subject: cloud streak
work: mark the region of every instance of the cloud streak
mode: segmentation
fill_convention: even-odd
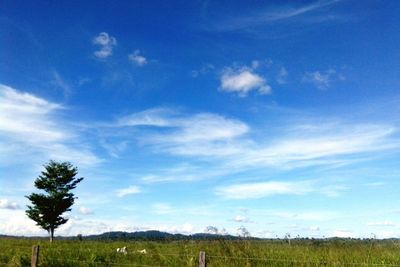
[[[140,188],[137,186],[133,185],[126,188],[123,188],[116,191],[116,195],[121,198],[122,197],[126,197],[124,196],[130,195],[137,194],[141,192]]]
[[[339,165],[349,163],[372,152],[383,151],[389,151],[399,148],[400,143],[395,136],[397,130],[393,125],[377,124],[366,124],[331,122],[327,118],[325,123],[314,124],[301,122],[302,123],[283,125],[279,134],[269,138],[267,129],[257,129],[258,132],[265,132],[265,137],[257,140],[252,137],[252,128],[242,121],[210,113],[201,113],[190,115],[184,115],[175,110],[163,109],[150,109],[121,118],[116,122],[116,127],[136,127],[136,137],[141,144],[152,147],[155,152],[164,153],[180,156],[195,157],[210,160],[217,160],[219,164],[231,170],[258,167],[273,167],[286,169],[311,166],[326,165]],[[141,127],[146,127],[141,135]]]
[[[21,92],[11,87],[0,84],[0,112],[2,115],[0,118],[0,134],[2,146],[1,150],[8,153],[8,157],[23,158],[29,158],[33,155],[42,155],[38,158],[43,158],[58,160],[74,160],[79,161],[81,165],[89,166],[98,164],[101,160],[87,148],[87,145],[79,141],[79,137],[76,130],[74,131],[65,123],[61,123],[58,113],[66,109],[62,105],[50,102],[44,99],[28,93]],[[5,158],[0,157],[1,162],[10,162]]]
[[[241,183],[224,186],[219,187],[215,189],[215,194],[226,199],[256,199],[270,197],[280,195],[304,195],[312,193],[316,193],[331,197],[337,197],[346,187],[339,185],[321,185],[317,180],[304,180],[302,181],[270,181],[246,183]]]
[[[313,184],[311,181],[290,182],[272,181],[267,182],[251,183],[236,184],[223,187],[220,187],[215,190],[216,195],[220,196],[227,199],[243,199],[262,198],[270,196],[279,195],[303,195],[314,191]]]
[[[324,8],[333,5],[341,0],[321,0],[307,5],[297,6],[288,6],[272,7],[266,10],[248,15],[239,16],[234,19],[231,19],[220,22],[213,28],[218,31],[228,31],[243,30],[249,28],[258,27],[264,25],[276,23],[286,21],[297,18],[310,13],[320,11]],[[326,19],[331,19],[331,17],[327,16]]]

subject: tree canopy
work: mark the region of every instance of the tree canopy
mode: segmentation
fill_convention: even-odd
[[[50,241],[52,242],[54,238],[54,230],[59,226],[66,223],[69,220],[61,215],[65,212],[70,211],[75,199],[74,194],[70,191],[73,189],[83,180],[83,177],[77,179],[78,169],[68,162],[57,162],[52,160],[47,164],[44,165],[45,171],[42,171],[38,178],[35,181],[35,187],[40,190],[42,190],[46,193],[32,193],[26,197],[31,201],[32,206],[27,206],[26,214],[31,219],[35,221],[37,225],[49,232]]]

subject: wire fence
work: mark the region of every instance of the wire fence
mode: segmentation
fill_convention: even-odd
[[[125,262],[124,261],[137,259],[137,256],[141,256],[142,260],[148,258],[154,261],[157,258],[166,258],[170,257],[181,258],[189,258],[194,259],[191,266],[197,266],[198,254],[184,253],[163,253],[148,251],[128,251],[124,253],[117,252],[116,249],[110,248],[104,249],[79,247],[74,251],[76,258],[70,258],[70,255],[63,249],[45,245],[40,247],[40,259],[36,266],[52,266],[48,264],[53,260],[59,262],[63,262],[67,265],[72,266],[122,266],[155,267],[174,266],[172,265],[157,264],[151,263],[147,264],[143,263]],[[368,258],[366,262],[337,261],[324,259],[314,260],[282,258],[264,257],[249,257],[225,255],[213,255],[211,252],[206,254],[207,264],[214,266],[223,261],[228,262],[225,266],[245,266],[245,264],[241,265],[239,263],[247,263],[247,266],[251,266],[257,262],[258,266],[355,266],[353,267],[362,266],[381,267],[385,266],[392,267],[400,267],[400,252],[394,261],[399,263],[384,262],[380,263],[374,262],[369,262]],[[30,257],[32,247],[24,245],[13,245],[10,249],[16,254],[24,255]],[[88,260],[79,258],[87,256],[85,252],[98,253],[111,257],[98,261],[95,259]],[[0,258],[10,256],[10,254],[0,250]],[[4,264],[0,262],[0,267]]]
[[[69,259],[64,260],[67,262],[82,263],[98,266],[107,266],[111,265],[118,266],[128,266],[147,267],[163,267],[165,266],[157,265],[148,265],[144,264],[128,263],[114,262],[110,262],[102,263],[89,261],[81,260]],[[41,266],[40,262],[37,266]]]

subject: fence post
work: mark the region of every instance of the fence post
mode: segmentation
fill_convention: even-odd
[[[206,255],[204,251],[200,251],[199,256],[199,267],[206,267]]]
[[[32,249],[31,266],[32,267],[36,267],[38,266],[39,254],[39,245],[35,246],[33,246]]]

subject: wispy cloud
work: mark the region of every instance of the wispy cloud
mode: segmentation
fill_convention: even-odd
[[[256,27],[263,25],[270,24],[297,18],[310,13],[320,11],[327,7],[333,5],[341,0],[319,0],[321,1],[316,1],[310,4],[304,5],[291,6],[287,5],[273,6],[263,11],[258,11],[255,13],[240,16],[236,16],[235,19],[230,19],[223,21],[219,21],[217,25],[214,26],[215,30],[221,31],[225,31],[242,30],[247,28]],[[332,19],[332,16],[325,15],[325,19]],[[319,22],[323,21],[322,19],[318,19]]]
[[[349,163],[371,152],[390,150],[398,148],[400,143],[394,136],[397,131],[393,125],[345,123],[336,121],[330,122],[328,118],[325,123],[314,124],[301,122],[282,125],[280,134],[271,139],[265,129],[256,129],[260,133],[265,131],[265,138],[255,140],[252,136],[252,128],[242,121],[209,113],[200,113],[191,115],[183,114],[176,110],[166,109],[150,109],[120,118],[116,123],[115,127],[136,127],[135,135],[140,144],[152,147],[156,153],[165,152],[175,155],[200,157],[211,160],[231,170],[253,167],[264,167],[291,168],[322,165],[339,165]],[[148,181],[160,179],[156,176],[146,177]],[[144,125],[146,127],[141,135],[141,129]]]
[[[344,74],[339,73],[334,69],[329,69],[328,71],[322,72],[319,71],[311,72],[306,73],[303,77],[303,81],[311,83],[319,89],[322,90],[327,89],[331,86],[332,82],[337,81],[343,80],[346,78],[342,75]]]
[[[242,155],[239,160],[234,160],[232,166],[279,166],[288,168],[331,164],[331,165],[343,163],[347,161],[351,162],[352,159],[347,159],[346,156],[353,155],[351,156],[360,155],[370,152],[394,149],[399,147],[399,141],[395,141],[390,138],[395,132],[395,127],[388,125],[344,125],[335,125],[330,132],[326,132],[322,125],[316,126],[316,129],[321,128],[323,130],[310,130],[306,129],[302,130],[298,129],[291,135],[285,136],[265,145],[259,145],[258,148],[247,149],[247,151],[242,151]]]
[[[138,177],[141,182],[145,184],[164,183],[190,182],[202,180],[212,179],[223,176],[229,173],[229,170],[221,169],[216,166],[210,164],[208,168],[203,167],[195,164],[182,163],[177,165],[161,168],[155,168],[151,170],[143,176]]]
[[[128,146],[128,142],[127,141],[123,141],[115,143],[111,143],[107,142],[103,139],[102,138],[99,142],[102,147],[107,151],[109,155],[115,158],[119,158],[121,153],[122,153],[126,150]]]
[[[57,71],[53,71],[52,74],[52,79],[50,82],[51,85],[61,89],[63,92],[65,97],[71,93],[71,87],[61,76]]]
[[[4,85],[0,85],[0,112],[2,115],[0,118],[0,136],[4,138],[1,150],[8,152],[8,158],[22,158],[29,158],[33,155],[42,155],[34,158],[41,158],[59,160],[74,160],[79,161],[81,165],[89,166],[99,163],[101,160],[88,149],[86,144],[80,141],[78,133],[75,128],[74,132],[66,123],[61,124],[58,112],[62,111],[66,108],[59,104],[53,103],[41,98],[28,93],[25,93]],[[10,160],[4,159],[8,162]]]
[[[118,189],[116,192],[116,193],[118,197],[122,197],[133,194],[137,194],[141,192],[140,188],[137,186],[133,185],[126,188]]]
[[[333,4],[339,2],[339,0],[324,0],[320,1],[317,1],[311,4],[302,6],[296,8],[292,7],[285,8],[280,11],[269,12],[262,14],[262,16],[258,18],[261,22],[270,22],[288,19],[302,15],[322,8]]]
[[[191,75],[194,79],[195,78],[201,75],[204,75],[214,70],[215,68],[216,67],[212,64],[208,63],[209,64],[202,65],[200,69],[194,70],[191,71]]]
[[[278,84],[285,84],[287,81],[288,73],[286,69],[287,68],[281,67],[277,75],[276,80]]]
[[[277,195],[303,195],[315,191],[314,187],[312,182],[308,181],[292,182],[270,181],[269,182],[249,183],[236,184],[217,188],[215,192],[219,196],[229,199],[243,199],[260,198]]]
[[[253,68],[243,67],[239,69],[227,68],[222,72],[220,79],[220,90],[224,91],[229,92],[237,93],[239,96],[244,97],[251,91],[257,91],[261,94],[267,94],[271,93],[271,87],[267,83],[266,79],[260,75],[254,72]]]
[[[113,54],[113,49],[117,44],[116,38],[111,36],[107,33],[105,32],[101,32],[100,34],[93,39],[93,44],[99,46],[100,48],[101,49],[94,52],[94,56],[100,59],[104,59],[109,57]]]
[[[241,183],[217,187],[215,190],[216,195],[220,196],[227,199],[251,199],[262,198],[279,195],[304,195],[312,193],[318,193],[329,197],[338,196],[346,187],[339,185],[323,185],[319,182],[315,180],[305,180],[301,181],[269,181],[263,182]]]
[[[0,85],[0,110],[2,114],[0,118],[0,131],[11,134],[16,138],[32,142],[38,141],[46,142],[59,141],[67,138],[68,134],[57,127],[51,122],[51,116],[54,111],[62,109],[62,105],[51,103],[43,99],[27,93],[23,93],[4,85]],[[35,127],[30,126],[35,125]]]
[[[176,111],[171,109],[163,108],[152,108],[154,109],[149,109],[126,116],[119,118],[116,126],[126,127],[124,126],[147,126],[168,127],[174,125]]]
[[[140,67],[145,65],[148,64],[148,60],[142,55],[141,54],[140,50],[135,50],[134,52],[128,55],[128,58],[131,62]]]
[[[219,115],[208,113],[201,113],[193,115],[182,115],[175,111],[167,109],[151,109],[124,117],[118,120],[117,125],[121,127],[134,126],[150,126],[154,127],[154,133],[148,133],[139,137],[141,143],[153,146],[156,150],[181,155],[197,155],[201,154],[205,155],[228,154],[233,153],[233,147],[229,148],[226,144],[238,137],[244,134],[248,131],[247,125],[237,120],[226,118]]]
[[[291,221],[295,220],[300,221],[330,221],[337,218],[340,215],[335,212],[327,210],[311,210],[313,211],[307,210],[276,210],[254,209],[251,210],[252,215],[259,217],[268,217],[275,218],[281,220],[287,220]]]

